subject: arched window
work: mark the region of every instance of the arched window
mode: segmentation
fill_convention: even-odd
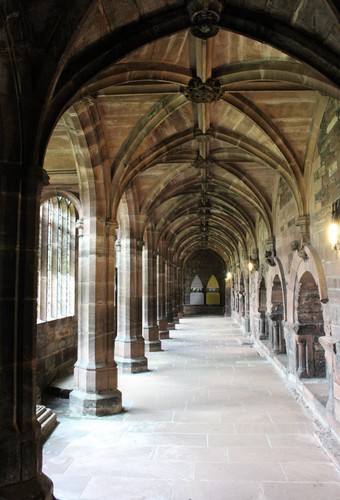
[[[76,217],[74,205],[66,197],[56,196],[45,201],[40,208],[39,256],[38,265],[38,321],[49,321],[58,318],[74,315],[75,295],[75,223]]]

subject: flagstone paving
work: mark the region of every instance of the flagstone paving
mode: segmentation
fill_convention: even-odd
[[[311,417],[288,390],[274,368],[246,342],[239,327],[230,318],[214,317],[182,318],[171,334],[171,339],[162,341],[163,352],[148,353],[150,372],[132,375],[119,375],[119,388],[122,392],[125,411],[119,415],[107,417],[80,417],[70,414],[67,400],[55,399],[50,401],[60,423],[44,446],[44,472],[53,480],[55,497],[59,500],[83,499],[152,500],[299,500],[326,500],[340,498],[340,472],[314,438],[315,425]]]

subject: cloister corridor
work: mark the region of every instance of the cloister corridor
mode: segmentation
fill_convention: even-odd
[[[54,400],[54,410],[58,415],[59,424],[44,446],[44,472],[53,480],[55,497],[59,500],[83,499],[152,500],[194,500],[297,499],[320,500],[340,498],[340,471],[319,445],[315,437],[316,426],[311,416],[288,389],[274,367],[257,353],[232,318],[208,317],[181,318],[175,330],[171,330],[171,338],[162,342],[163,352],[148,353],[150,371],[144,373],[119,376],[119,387],[123,395],[124,413],[106,417],[79,417],[70,415],[67,399]]]

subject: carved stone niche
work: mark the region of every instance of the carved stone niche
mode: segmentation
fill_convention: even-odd
[[[183,92],[189,101],[196,103],[196,104],[209,103],[217,101],[222,98],[224,92],[218,79],[209,78],[204,84],[200,78],[196,76],[189,81],[189,85],[183,88]]]
[[[202,39],[206,39],[217,35],[219,29],[218,25],[223,7],[223,2],[220,0],[187,0],[187,8],[191,21],[194,26],[191,28],[191,32],[194,36]]]

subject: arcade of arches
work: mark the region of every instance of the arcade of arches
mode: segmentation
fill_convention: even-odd
[[[83,415],[108,415],[122,411],[119,374],[147,371],[149,351],[161,351],[162,341],[183,315],[213,313],[233,317],[260,352],[278,366],[299,387],[315,379],[323,386],[325,418],[336,427],[340,422],[340,237],[330,244],[328,234],[330,222],[340,225],[339,117],[340,31],[337,0],[156,0],[45,0],[0,0],[0,261],[1,395],[0,416],[1,498],[28,498],[52,498],[52,483],[41,471],[41,436],[35,413],[37,397],[55,378],[74,370],[75,388],[69,396],[73,409]]]

